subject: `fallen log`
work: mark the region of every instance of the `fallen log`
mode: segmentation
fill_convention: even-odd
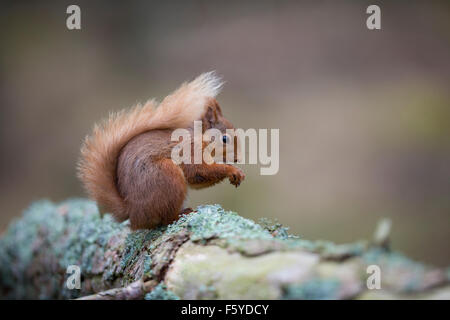
[[[390,250],[388,244],[388,224],[382,223],[373,240],[340,245],[325,241],[309,241],[290,235],[283,226],[265,221],[259,224],[215,205],[201,206],[172,225],[151,230],[129,231],[128,222],[115,223],[110,215],[100,216],[95,203],[80,198],[56,204],[49,201],[39,201],[26,210],[23,217],[11,224],[0,240],[0,298],[5,299],[271,299],[399,299],[409,298],[430,299],[450,299],[449,272],[413,261],[399,253]],[[69,266],[79,268],[79,288],[73,286],[74,275]]]

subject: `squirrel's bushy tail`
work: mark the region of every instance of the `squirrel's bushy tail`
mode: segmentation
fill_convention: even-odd
[[[159,105],[152,99],[143,105],[138,105],[130,109],[110,114],[109,118],[101,123],[94,126],[93,133],[85,138],[81,151],[81,158],[78,164],[78,175],[91,198],[96,200],[101,212],[111,212],[118,221],[125,221],[128,217],[125,200],[120,196],[116,183],[116,173],[118,157],[123,147],[134,137],[145,132],[156,129],[183,128],[191,126],[193,121],[200,119],[205,111],[207,99],[216,96],[220,91],[222,84],[220,78],[216,76],[214,72],[209,72],[201,75],[191,82],[182,84],[180,88],[164,99]]]

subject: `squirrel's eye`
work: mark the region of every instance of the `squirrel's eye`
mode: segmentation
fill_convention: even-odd
[[[227,135],[223,135],[222,139],[223,141],[223,143],[228,143],[229,141],[229,137]]]

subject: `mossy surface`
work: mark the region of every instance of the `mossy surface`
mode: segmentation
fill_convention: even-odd
[[[329,279],[315,278],[307,280],[303,283],[299,284],[287,285],[282,298],[289,300],[326,300],[337,299],[339,298],[338,291],[340,284],[339,280],[335,279]]]
[[[439,297],[448,295],[449,269],[438,270],[413,261],[397,253],[388,251],[384,248],[373,247],[366,241],[340,245],[325,241],[309,241],[289,234],[286,227],[266,220],[258,223],[223,209],[218,205],[200,206],[196,211],[182,217],[171,225],[154,229],[131,232],[127,222],[117,224],[108,213],[101,218],[94,202],[82,199],[71,199],[58,204],[45,200],[34,203],[25,211],[22,217],[11,224],[0,240],[0,298],[20,298],[43,299],[74,298],[128,285],[140,279],[160,283],[145,297],[151,299],[163,299],[172,297],[213,299],[300,298],[328,299],[364,296],[367,265],[378,264],[383,271],[383,284],[386,294],[393,295],[422,294],[439,286]],[[80,266],[82,285],[80,290],[69,290],[65,284],[69,275],[65,272],[69,265]]]
[[[145,295],[145,300],[179,300],[180,298],[175,294],[169,290],[168,290],[166,285],[164,283],[160,283],[150,292]]]
[[[67,290],[65,283],[67,276],[65,271],[69,265],[76,265],[80,267],[84,275],[91,277],[95,274],[102,275],[109,266],[104,259],[105,250],[108,242],[116,236],[120,236],[124,229],[123,225],[118,224],[108,215],[101,218],[97,210],[95,203],[80,199],[72,199],[57,205],[45,200],[34,203],[24,212],[23,217],[12,223],[0,241],[1,286],[3,291],[10,292],[10,288],[19,288],[19,292],[13,292],[15,298],[27,298],[39,296],[41,298],[76,297],[83,291],[77,290]],[[37,287],[29,283],[40,283],[36,280],[43,280]],[[46,293],[35,295],[37,291]]]
[[[205,206],[200,206],[193,212],[187,215],[182,216],[178,221],[168,227],[167,233],[176,233],[182,228],[186,228],[191,234],[190,239],[193,241],[205,241],[216,238],[229,240],[242,239],[273,239],[272,235],[267,229],[251,220],[243,218],[234,212],[226,211],[218,205],[209,205]]]

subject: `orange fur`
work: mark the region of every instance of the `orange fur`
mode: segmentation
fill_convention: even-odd
[[[138,105],[131,109],[111,114],[108,118],[100,124],[94,126],[93,133],[85,138],[81,151],[81,158],[78,164],[78,174],[91,198],[97,201],[101,212],[111,212],[119,222],[130,218],[126,205],[117,188],[116,182],[117,176],[116,170],[119,156],[121,151],[132,138],[150,130],[184,128],[190,126],[193,121],[201,119],[210,98],[214,98],[219,92],[222,84],[220,80],[212,71],[201,75],[191,82],[182,84],[180,88],[163,100],[158,107],[155,101],[151,100],[143,105]]]

